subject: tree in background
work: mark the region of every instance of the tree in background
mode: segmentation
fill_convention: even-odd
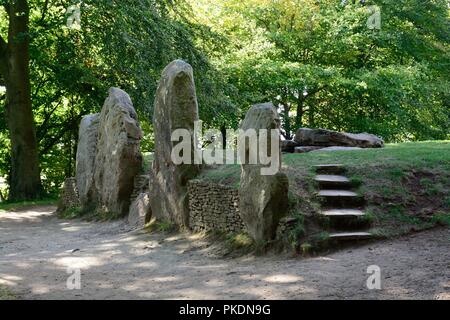
[[[38,155],[41,167],[41,180],[45,192],[56,194],[65,177],[74,175],[78,126],[82,115],[99,112],[110,86],[120,87],[130,94],[144,130],[143,151],[152,151],[153,141],[151,120],[154,96],[162,69],[173,59],[182,59],[193,65],[199,103],[200,117],[208,128],[236,128],[251,104],[271,100],[281,112],[284,136],[290,139],[298,127],[306,126],[351,131],[368,131],[380,135],[388,141],[439,139],[448,137],[450,119],[449,96],[449,39],[447,2],[443,0],[423,1],[410,0],[388,1],[354,1],[322,0],[135,0],[44,0],[10,1],[0,0],[0,34],[3,40],[0,46],[0,79],[8,88],[7,99],[0,89],[0,163],[0,176],[9,175],[10,197],[14,197],[15,187],[28,188],[34,197],[40,194]],[[27,95],[15,95],[6,82],[11,64],[6,61],[12,61],[25,70],[29,64],[29,85],[22,88]],[[368,29],[369,5],[379,5],[381,16],[381,29]],[[29,3],[25,14],[13,15],[13,24],[5,7],[10,3]],[[81,10],[81,28],[67,28],[67,21],[74,12],[67,9],[74,5]],[[8,30],[11,26],[29,20],[26,29],[13,33],[11,42]],[[26,49],[29,45],[30,64],[24,62],[27,58]],[[11,102],[16,98],[19,108],[11,108]],[[33,117],[36,128],[36,137],[33,143]],[[18,171],[30,173],[18,179]]]
[[[193,65],[195,74],[201,116],[208,125],[223,125],[234,121],[234,106],[224,92],[226,86],[195,40],[201,33],[206,42],[213,37],[208,31],[186,19],[190,12],[184,1],[146,0],[89,0],[83,1],[29,0],[30,21],[28,34],[31,65],[30,69],[32,105],[36,127],[42,181],[45,191],[57,194],[65,177],[74,175],[79,122],[83,115],[100,111],[110,85],[120,87],[129,93],[138,112],[145,136],[142,146],[144,151],[151,151],[153,146],[151,120],[154,96],[162,70],[170,61],[181,58]],[[8,150],[10,143],[4,113],[0,113],[0,175],[8,174],[13,163]],[[66,21],[73,16],[72,5],[80,9],[81,27],[69,28]],[[4,20],[0,18],[0,34],[4,33],[7,27]]]
[[[3,79],[6,90],[5,110],[10,142],[10,152],[11,165],[9,174],[9,200],[22,200],[35,199],[41,197],[42,191],[38,158],[38,150],[32,109],[30,79],[29,59],[29,8],[26,0],[5,0],[2,4],[8,19],[7,34],[7,41],[0,34],[0,75]]]
[[[244,107],[261,100],[269,100],[279,107],[283,120],[284,135],[289,139],[300,126],[321,127],[338,130],[357,131],[368,131],[382,136],[388,141],[420,140],[446,138],[449,130],[449,73],[449,38],[447,1],[443,0],[429,1],[403,0],[395,2],[389,1],[350,1],[344,2],[333,0],[281,0],[277,1],[263,0],[219,0],[212,4],[205,0],[192,0],[191,4],[197,12],[194,16],[229,41],[222,55],[212,60],[213,64],[225,74],[229,83],[235,86],[239,95],[235,103]],[[371,5],[377,5],[381,16],[381,28],[369,28],[367,23],[375,9]]]

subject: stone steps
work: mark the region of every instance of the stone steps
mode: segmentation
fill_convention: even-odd
[[[329,217],[343,217],[341,218],[348,217],[361,217],[365,215],[365,212],[361,210],[357,209],[328,209],[330,210],[325,210],[320,213],[323,215]]]
[[[372,238],[372,234],[359,230],[367,227],[368,223],[363,219],[358,219],[365,216],[365,212],[361,209],[365,203],[365,197],[351,190],[352,186],[350,179],[342,174],[346,173],[346,168],[340,164],[327,164],[314,166],[316,174],[315,180],[320,189],[318,195],[321,200],[323,209],[320,215],[327,218],[327,228],[333,228],[333,232],[329,236],[330,240],[342,241],[363,240]]]
[[[329,239],[334,240],[344,241],[353,240],[351,241],[358,240],[366,240],[372,238],[372,234],[367,232],[336,232],[338,233],[333,233],[329,234]]]
[[[326,207],[333,208],[333,207],[340,208],[351,208],[358,207],[364,205],[365,200],[364,197],[352,191],[346,190],[341,190],[327,189],[325,190],[320,190],[318,194],[321,199],[322,204]]]
[[[315,177],[315,180],[319,185],[321,189],[350,189],[352,185],[351,184],[350,179],[344,176],[340,175],[330,175],[320,174]]]
[[[346,167],[341,164],[323,164],[321,165],[315,165],[314,168],[316,173],[319,174],[344,174],[346,171]]]

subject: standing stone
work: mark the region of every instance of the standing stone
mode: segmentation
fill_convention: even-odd
[[[140,150],[140,142],[142,134],[136,113],[129,96],[127,93],[117,88],[111,88],[100,113],[97,151],[95,161],[94,175],[95,187],[97,195],[97,209],[116,215],[127,215],[130,204],[130,198],[134,185],[134,177],[140,172],[142,165],[142,156]]]
[[[152,213],[157,219],[169,221],[180,226],[189,226],[189,212],[187,192],[187,182],[198,175],[201,166],[193,164],[175,164],[171,158],[171,152],[178,142],[171,142],[171,135],[175,129],[187,129],[191,135],[191,159],[194,164],[194,150],[196,145],[194,140],[194,122],[198,120],[198,107],[192,67],[183,61],[175,60],[164,69],[157,91],[155,99],[153,120],[155,136],[155,157],[150,179],[150,189]]]
[[[141,228],[145,226],[146,223],[150,222],[151,217],[152,215],[151,211],[149,193],[140,193],[137,197],[132,203],[130,207],[130,210],[128,218],[128,223],[133,227]]]
[[[83,117],[80,124],[79,133],[78,145],[76,159],[76,181],[81,207],[85,210],[91,209],[95,206],[96,196],[94,178],[94,166],[96,154],[99,125],[99,121],[100,113],[88,115]]]
[[[282,141],[281,142],[281,151],[284,152],[289,153],[293,153],[295,152],[295,148],[299,145],[296,141],[292,140],[284,140]]]
[[[323,148],[324,147],[314,146],[297,146],[299,147],[295,147],[295,153],[306,153],[314,151],[317,151]]]
[[[320,129],[300,128],[296,133],[294,140],[302,146],[320,146],[324,147],[339,146],[350,147],[373,148],[380,148],[384,146],[384,143],[382,139],[372,134],[364,133],[355,134],[351,133],[331,131],[331,130]]]
[[[241,178],[239,194],[240,202],[240,215],[246,226],[247,230],[255,241],[267,241],[274,238],[279,221],[287,213],[288,201],[288,181],[287,176],[283,173],[279,172],[274,175],[261,175],[261,168],[265,166],[259,164],[242,164]],[[280,121],[278,113],[272,103],[254,105],[249,111],[241,125],[241,130],[255,129],[259,138],[260,135],[259,130],[264,129],[270,130],[280,128]],[[281,153],[278,148],[279,158],[278,171],[281,167]],[[248,153],[249,145],[248,142],[245,147],[245,153]],[[268,143],[268,149],[270,149],[270,143]]]

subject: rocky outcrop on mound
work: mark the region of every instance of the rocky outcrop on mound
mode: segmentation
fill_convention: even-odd
[[[339,132],[322,129],[318,129],[300,128],[296,133],[294,140],[302,146],[318,146],[325,147],[340,146],[349,147],[372,148],[379,148],[384,146],[384,141],[380,138],[372,134],[366,133],[360,133],[356,134],[343,132]]]

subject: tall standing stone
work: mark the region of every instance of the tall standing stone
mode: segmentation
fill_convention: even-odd
[[[97,146],[97,141],[98,135],[100,114],[91,114],[83,117],[80,123],[78,145],[76,159],[76,182],[81,205],[84,210],[92,209],[95,205],[96,197],[94,178],[94,168]]]
[[[140,141],[142,137],[142,133],[134,107],[128,94],[120,89],[116,88],[111,88],[103,106],[99,119],[99,127],[97,149],[95,161],[94,175],[95,187],[97,195],[97,208],[101,210],[112,214],[125,215],[128,213],[130,202],[130,197],[133,190],[135,176],[140,172],[142,165],[142,156],[140,150]]]
[[[181,226],[189,226],[189,212],[187,190],[187,182],[200,173],[200,165],[193,164],[195,143],[194,132],[194,122],[198,120],[198,107],[192,67],[186,62],[179,60],[174,60],[164,70],[156,93],[153,119],[155,138],[155,156],[150,181],[150,203],[153,215],[159,220],[166,220]],[[171,142],[171,135],[175,129],[185,129],[190,132],[191,154],[192,164],[175,164],[171,157],[172,150],[178,142]]]
[[[248,232],[257,242],[270,240],[275,237],[278,224],[280,219],[287,214],[288,200],[288,180],[286,175],[278,171],[276,174],[270,175],[261,175],[261,168],[268,167],[261,164],[253,164],[243,163],[242,166],[240,187],[239,191],[240,203],[240,215],[246,226]],[[272,130],[280,128],[280,121],[278,113],[272,103],[253,105],[248,112],[241,125],[241,130],[246,130],[255,129],[259,140],[261,136],[260,129]],[[281,168],[281,155],[280,148],[277,148],[278,158],[278,170]],[[272,137],[268,134],[267,154],[271,155],[270,144]],[[249,154],[250,143],[245,143],[245,154]],[[280,140],[279,134],[274,138]]]

